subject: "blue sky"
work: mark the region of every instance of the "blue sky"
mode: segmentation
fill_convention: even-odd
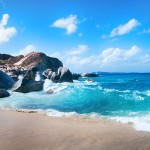
[[[22,54],[26,54],[31,51],[36,51],[43,52],[50,56],[57,57],[63,61],[64,65],[74,72],[106,71],[116,72],[150,72],[150,12],[149,14],[150,6],[150,0],[80,0],[37,0],[39,1],[31,0],[22,1],[18,0],[0,0],[0,53],[7,53],[15,55]]]

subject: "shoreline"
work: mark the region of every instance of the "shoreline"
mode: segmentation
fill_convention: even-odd
[[[101,150],[99,149],[106,150],[123,150],[127,149],[134,150],[150,150],[150,133],[145,132],[141,131],[135,131],[130,124],[122,124],[114,121],[110,121],[102,118],[97,119],[74,117],[68,117],[70,118],[63,117],[57,118],[59,117],[51,117],[41,114],[31,112],[29,113],[20,112],[0,109],[0,147],[4,150],[21,150],[19,149],[26,150],[42,150],[40,149],[47,150],[51,149],[54,150],[78,150],[76,149],[85,150]]]

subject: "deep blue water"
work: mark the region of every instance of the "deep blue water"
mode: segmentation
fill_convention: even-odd
[[[109,119],[113,119],[125,123],[131,122],[136,129],[139,130],[150,131],[150,74],[106,74],[96,78],[89,78],[95,81],[93,82],[86,82],[87,78],[83,78],[73,83],[53,84],[47,80],[45,84],[44,89],[51,88],[55,89],[55,93],[51,94],[52,95],[47,94],[44,90],[40,92],[35,92],[26,94],[18,93],[11,93],[11,97],[5,98],[0,100],[0,108],[17,109],[30,109],[34,110],[45,111],[48,115],[57,116],[64,116],[76,115],[80,114],[92,117],[97,117],[101,116]]]

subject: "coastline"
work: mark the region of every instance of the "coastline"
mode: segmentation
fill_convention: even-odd
[[[51,117],[44,115],[36,113],[26,113],[14,111],[4,110],[0,109],[0,147],[4,150],[21,150],[19,149],[26,150],[50,150],[48,149],[55,150],[78,150],[76,149],[85,150],[91,149],[96,150],[123,150],[127,149],[134,150],[150,150],[150,133],[138,131],[136,131],[128,124],[124,124],[118,123],[114,121],[110,121],[105,119],[95,119],[75,117],[63,118],[65,117],[57,118]]]

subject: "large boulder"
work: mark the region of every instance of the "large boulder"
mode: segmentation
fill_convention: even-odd
[[[77,80],[82,76],[80,74],[74,73],[72,75],[73,80]]]
[[[57,71],[58,68],[63,66],[62,62],[56,58],[53,58],[48,56],[43,53],[36,52],[32,52],[30,53],[24,57],[18,62],[13,65],[18,66],[20,66],[26,69],[27,70],[29,70],[31,68],[37,68],[38,71],[43,71],[49,68],[53,71]]]
[[[50,69],[48,69],[44,71],[42,75],[47,79],[50,79],[53,73],[54,72]]]
[[[56,73],[58,72],[52,72],[52,70],[50,69],[48,69],[43,72],[43,76],[47,79],[49,79],[54,83],[58,83],[60,79],[60,76]]]
[[[42,81],[37,81],[25,78],[22,78],[20,79],[16,82],[12,88],[12,91],[24,93],[27,93],[35,91],[39,91],[43,89],[43,86],[44,82]]]
[[[53,83],[57,83],[60,82],[60,77],[56,72],[52,72],[51,78],[50,79]]]
[[[53,83],[57,83],[60,82],[58,83],[67,82],[73,82],[73,79],[72,74],[68,68],[63,67],[59,67],[57,72],[53,72],[51,69],[48,69],[43,72],[43,76],[48,79],[50,79]]]
[[[4,72],[0,70],[0,89],[6,89],[6,90],[11,88],[15,82],[14,81],[14,80],[5,73]]]
[[[0,89],[0,98],[2,98],[10,96],[9,92],[8,91],[4,89]]]
[[[73,82],[73,79],[72,74],[69,69],[64,67],[60,67],[58,70],[59,82],[59,83],[66,82]]]

